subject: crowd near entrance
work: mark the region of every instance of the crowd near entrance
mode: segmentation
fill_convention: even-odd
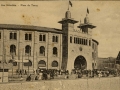
[[[74,62],[74,69],[82,69],[82,70],[87,68],[87,64],[86,59],[82,56],[81,55],[77,57]]]

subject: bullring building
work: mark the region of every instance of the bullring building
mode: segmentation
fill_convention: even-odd
[[[27,70],[29,66],[29,70],[44,69],[59,69],[72,71],[70,70],[75,69],[95,69],[97,65],[96,66],[96,61],[98,57],[98,43],[96,40],[92,39],[92,30],[97,26],[92,25],[89,21],[89,18],[87,14],[85,18],[84,19],[84,23],[80,23],[78,27],[79,30],[75,30],[73,25],[79,22],[71,17],[71,13],[68,9],[65,14],[65,18],[57,22],[62,25],[62,29],[58,29],[45,27],[37,26],[8,24],[0,24],[0,63],[5,62],[8,64],[12,63],[14,70],[21,69]]]

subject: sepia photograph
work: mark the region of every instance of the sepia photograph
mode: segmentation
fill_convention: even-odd
[[[31,1],[33,0],[13,1],[9,0],[7,1],[0,1],[0,90],[120,90],[120,1],[104,0],[87,0],[39,0]]]

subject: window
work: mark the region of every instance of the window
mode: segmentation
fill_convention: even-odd
[[[46,35],[44,34],[40,34],[39,37],[39,41],[46,41]]]
[[[86,45],[85,40],[84,38],[84,45]]]
[[[40,60],[38,63],[38,66],[41,67],[46,67],[46,62],[44,60]]]
[[[57,56],[57,48],[55,46],[53,49],[53,55]]]
[[[91,46],[91,40],[89,40],[89,46]]]
[[[80,41],[79,39],[81,38],[78,38],[78,44],[80,44],[79,40]]]
[[[87,44],[87,38],[86,40],[86,46]]]
[[[58,36],[52,36],[52,42],[58,42]]]
[[[25,48],[25,55],[31,55],[31,48],[28,44]]]
[[[80,44],[82,44],[81,37],[80,39]]]
[[[28,40],[28,34],[25,34],[25,40]]]
[[[10,32],[10,39],[17,40],[17,33],[15,32]]]
[[[70,36],[70,43],[72,43],[72,36]]]
[[[1,31],[0,33],[0,40],[1,38]]]
[[[75,43],[77,44],[77,39],[76,37]]]
[[[29,40],[32,40],[32,34],[29,34]]]
[[[16,46],[15,45],[11,45],[10,48],[10,54],[12,55],[16,55]]]
[[[26,33],[25,36],[25,40],[32,40],[32,34],[30,33]]]
[[[84,40],[82,38],[82,46],[84,44]]]
[[[95,59],[95,56],[93,51],[92,54],[92,58]]]
[[[39,35],[39,41],[42,41],[42,35]]]
[[[78,44],[78,38],[76,38],[76,44]]]
[[[94,50],[94,44],[93,42],[92,47]]]
[[[55,36],[52,36],[52,41],[55,42]]]
[[[40,55],[44,55],[45,57],[45,48],[46,47],[42,46],[40,48]]]
[[[58,62],[57,61],[53,61],[52,63],[52,67],[58,67]]]
[[[44,34],[43,36],[43,40],[44,42],[46,38]]]
[[[74,43],[77,43],[75,42],[76,38],[74,36]]]
[[[74,37],[74,43],[77,44],[87,45],[88,41],[87,43],[87,39],[85,39]],[[70,37],[70,41],[72,38],[70,35]],[[71,42],[72,42],[73,41],[71,41]]]
[[[56,36],[56,42],[58,42],[58,36]]]

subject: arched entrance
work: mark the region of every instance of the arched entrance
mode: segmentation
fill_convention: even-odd
[[[74,62],[74,68],[77,69],[86,69],[87,68],[87,64],[86,59],[82,56],[81,55],[77,57]]]

